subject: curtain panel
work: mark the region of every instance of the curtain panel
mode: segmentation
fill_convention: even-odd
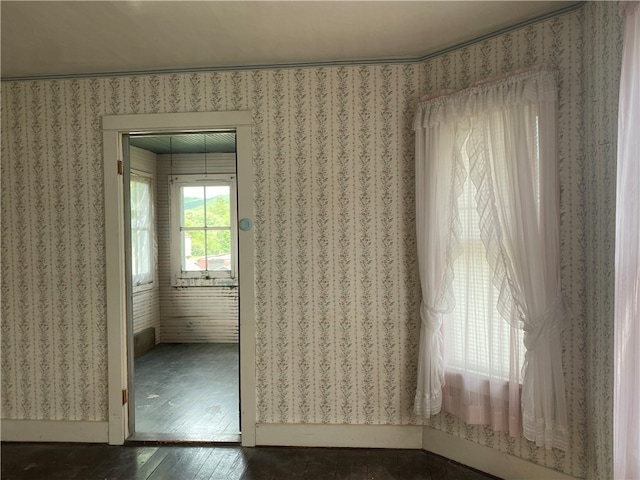
[[[640,381],[640,305],[638,296],[640,289],[640,215],[638,211],[640,201],[640,7],[638,2],[620,2],[624,25],[623,54],[619,96],[616,223],[614,334],[614,474],[616,479],[640,479],[640,390],[638,386]]]
[[[132,173],[130,185],[131,218],[132,270],[132,283],[134,287],[151,283],[154,279],[154,269],[153,267],[155,254],[153,198],[152,194],[153,190],[151,177]]]
[[[490,424],[508,426],[509,434],[516,435],[521,423],[523,435],[540,446],[567,449],[567,420],[561,354],[560,331],[566,312],[561,292],[559,266],[559,196],[555,127],[557,92],[554,72],[545,68],[538,68],[478,84],[459,92],[425,100],[419,104],[414,121],[416,136],[416,206],[419,272],[422,291],[420,350],[415,412],[426,417],[439,413],[442,407],[442,392],[447,361],[442,342],[443,318],[454,309],[457,301],[452,291],[454,263],[461,250],[458,200],[468,178],[476,188],[475,198],[480,234],[491,273],[491,280],[498,292],[496,303],[503,321],[524,332],[525,355],[521,394],[517,375],[510,374],[509,387],[496,404],[505,418]],[[504,408],[504,401],[511,402],[510,408]]]

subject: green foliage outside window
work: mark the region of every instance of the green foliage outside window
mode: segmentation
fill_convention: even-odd
[[[191,257],[212,256],[231,253],[231,243],[230,226],[231,222],[230,209],[230,195],[218,195],[208,199],[206,203],[206,224],[205,220],[205,199],[188,197],[183,200],[184,227],[202,228],[204,230],[190,230],[189,235],[191,239]],[[209,230],[205,232],[204,227],[224,227],[224,230]]]

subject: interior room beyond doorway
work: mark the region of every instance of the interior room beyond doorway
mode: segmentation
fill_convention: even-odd
[[[215,131],[207,133],[135,135],[129,137],[131,229],[131,304],[130,351],[135,351],[135,359],[130,362],[130,440],[229,442],[240,442],[238,272],[237,264],[236,149],[235,131]]]

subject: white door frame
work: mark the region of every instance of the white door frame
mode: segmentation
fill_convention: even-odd
[[[253,219],[253,176],[251,146],[251,131],[252,117],[250,111],[230,111],[226,112],[210,112],[103,116],[103,125],[106,267],[106,300],[108,355],[108,403],[109,407],[108,430],[109,444],[122,445],[128,436],[128,406],[123,403],[123,390],[127,389],[127,338],[125,258],[123,175],[118,173],[118,162],[123,161],[122,138],[123,134],[170,132],[194,132],[228,128],[235,128],[237,137],[237,175],[238,219]],[[239,315],[240,347],[241,437],[243,446],[255,446],[256,413],[254,275],[254,239],[253,228],[245,231],[239,229],[238,237],[239,259]]]

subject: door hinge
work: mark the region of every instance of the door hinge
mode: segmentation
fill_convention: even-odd
[[[123,389],[122,392],[122,405],[124,405],[128,403],[128,391],[127,389]]]
[[[117,171],[118,175],[123,175],[124,171],[123,162],[120,160],[118,160],[117,163]]]

